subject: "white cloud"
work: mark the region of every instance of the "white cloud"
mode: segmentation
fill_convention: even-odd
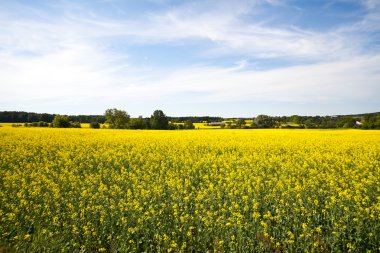
[[[50,98],[57,99],[71,97],[84,98],[89,96],[98,95],[96,92],[106,89],[108,85],[118,85],[120,81],[117,76],[120,72],[129,70],[128,66],[119,65],[115,64],[119,57],[106,54],[99,50],[87,44],[76,44],[71,46],[67,45],[58,51],[37,56],[21,55],[3,55],[0,61],[0,81],[5,101],[16,97],[30,99],[43,99]],[[132,81],[125,77],[125,81]]]
[[[80,16],[73,14],[66,14],[50,23],[25,20],[0,20],[0,45],[10,51],[29,51],[42,53],[61,49],[65,44],[111,38],[125,40],[131,43],[149,44],[166,43],[182,40],[200,39],[209,41],[212,46],[205,47],[203,51],[210,51],[222,56],[228,54],[248,54],[256,58],[267,58],[286,57],[294,59],[308,59],[316,61],[341,59],[363,51],[364,34],[355,34],[358,30],[373,29],[376,17],[374,13],[375,5],[371,0],[365,2],[368,7],[369,13],[362,21],[355,24],[350,24],[335,30],[318,32],[314,31],[303,30],[294,26],[267,26],[264,21],[253,18],[261,11],[258,1],[243,1],[239,4],[223,1],[217,5],[209,1],[189,3],[174,7],[164,12],[145,15],[140,20],[113,20],[104,18],[95,14]],[[248,22],[243,18],[249,13],[252,19]]]
[[[210,10],[206,4],[202,6],[187,4],[187,5],[172,9],[163,13],[147,16],[144,21],[126,22],[113,27],[118,36],[129,36],[137,43],[163,43],[180,40],[203,39],[212,43],[212,47],[204,50],[216,52],[221,56],[228,54],[250,54],[254,57],[261,58],[289,57],[295,59],[299,58],[317,60],[328,60],[340,58],[348,53],[356,50],[358,45],[354,43],[354,38],[350,36],[351,43],[347,43],[345,34],[338,31],[324,32],[319,32],[303,30],[293,26],[283,27],[273,27],[265,26],[265,20],[256,21],[248,23],[242,18],[249,11],[256,12],[249,4],[243,8],[233,8],[229,5],[223,5],[215,10]],[[102,23],[112,29],[111,22]]]
[[[58,104],[62,105],[73,104],[81,105],[85,99],[89,103],[130,103],[147,101],[158,104],[170,101],[180,101],[184,103],[229,102],[259,100],[263,101],[318,102],[351,100],[356,101],[368,99],[374,101],[380,92],[380,54],[375,51],[365,51],[363,42],[372,39],[365,34],[359,33],[374,23],[376,4],[368,0],[369,14],[359,23],[327,32],[307,31],[296,27],[284,26],[270,26],[262,22],[246,22],[243,18],[248,12],[253,15],[260,9],[257,4],[244,1],[242,5],[225,2],[215,9],[211,8],[211,2],[201,2],[185,4],[160,13],[148,15],[142,20],[111,20],[92,14],[92,19],[88,16],[64,15],[50,22],[31,20],[27,18],[13,19],[6,15],[0,15],[0,87],[2,95],[1,106],[34,103]],[[236,66],[225,67],[215,64],[182,67],[170,66],[140,68],[129,59],[125,52],[118,54],[108,48],[106,40],[122,39],[130,43],[146,44],[167,43],[202,39],[210,43],[202,49],[222,59],[225,55],[232,54],[245,59],[244,54],[256,58],[307,60],[312,63],[305,65],[295,64],[289,67],[279,67],[263,71],[248,69],[249,63],[246,59],[236,62]],[[43,21],[52,18],[48,13],[38,12]],[[279,1],[267,0],[271,4],[276,5]]]
[[[127,66],[123,69],[113,69],[107,58],[89,48],[79,47],[67,50],[43,58],[24,60],[15,59],[8,62],[18,67],[2,65],[0,72],[0,83],[9,85],[3,87],[3,101],[11,102],[15,98],[39,100],[52,99],[67,101],[68,98],[77,102],[83,99],[97,97],[110,101],[114,100],[136,102],[143,100],[160,101],[182,99],[181,94],[194,94],[186,102],[218,102],[259,100],[278,101],[312,101],[316,102],[327,101],[337,101],[346,99],[357,100],[372,98],[375,94],[379,94],[380,88],[377,83],[380,78],[378,67],[380,60],[380,55],[371,57],[355,58],[349,61],[343,61],[262,71],[242,69],[244,61],[235,67],[228,68],[204,66],[191,67],[174,71],[151,70],[151,75],[143,79],[139,78],[141,74]],[[91,56],[95,64],[82,64],[78,59],[84,59]]]
[[[240,69],[230,68],[201,67],[179,71],[156,83],[163,91],[174,94],[184,92],[191,92],[207,95],[195,96],[191,101],[202,102],[241,101],[247,101],[251,100],[316,102],[327,101],[356,100],[367,99],[372,97],[380,92],[380,88],[377,82],[380,78],[380,72],[378,68],[378,64],[380,60],[380,55],[369,58],[365,57],[361,58],[355,58],[349,61],[342,61],[304,66],[291,67],[266,71],[245,71]]]
[[[179,6],[159,14],[151,14],[140,20],[106,20],[101,17],[80,17],[73,15],[68,15],[58,23],[52,24],[24,21],[19,21],[7,24],[3,21],[1,41],[8,47],[21,48],[28,50],[47,50],[66,42],[81,39],[95,39],[111,37],[125,38],[140,43],[162,43],[179,40],[198,39],[204,39],[214,43],[220,53],[250,53],[259,58],[289,57],[316,58],[320,60],[321,56],[327,57],[342,56],[352,49],[352,44],[346,43],[344,34],[336,32],[321,33],[302,30],[292,27],[268,27],[264,25],[265,21],[261,20],[248,23],[241,18],[248,12],[252,12],[253,17],[260,9],[253,4],[243,1],[243,4],[238,4],[225,2],[217,7],[206,1],[205,3],[190,3]]]

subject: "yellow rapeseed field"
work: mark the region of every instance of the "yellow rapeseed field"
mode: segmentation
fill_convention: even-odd
[[[249,252],[379,252],[380,242],[380,131],[340,130],[219,130],[161,131],[25,128],[1,127],[0,135],[0,249],[9,247],[18,252]]]

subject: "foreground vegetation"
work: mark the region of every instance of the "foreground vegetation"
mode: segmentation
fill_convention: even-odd
[[[190,252],[307,252],[377,252],[380,248],[380,133],[375,131],[343,130],[284,130],[164,131],[110,130],[1,127],[0,132],[0,245],[22,252]]]

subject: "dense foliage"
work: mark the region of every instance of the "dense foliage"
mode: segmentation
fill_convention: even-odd
[[[1,127],[0,135],[0,245],[12,247],[21,252],[251,252],[378,252],[380,245],[380,133],[376,131],[274,130],[142,131],[40,128],[21,128]]]
[[[89,124],[89,128],[98,129],[100,128],[100,124],[97,122],[92,122]]]
[[[52,125],[46,122],[41,121],[39,122],[34,122],[28,123],[24,123],[24,127],[48,127]]]
[[[168,117],[169,121],[177,123],[181,123],[183,122],[190,121],[194,123],[213,122],[219,122],[225,120],[221,117],[217,117],[203,116],[186,116],[182,117]]]
[[[106,119],[108,120],[105,122],[109,124],[109,128],[116,129],[124,129],[128,128],[128,124],[130,120],[130,115],[125,111],[114,108],[115,109],[107,109],[104,115],[105,115]]]
[[[168,117],[161,110],[156,110],[152,116],[159,111],[165,116],[163,121],[172,123],[164,123],[164,127],[155,125],[157,121],[153,119],[140,117],[136,118],[131,118],[129,114],[123,110],[113,109],[108,109],[104,115],[89,115],[67,116],[71,122],[89,123],[96,122],[103,124],[107,119],[109,123],[116,119],[111,119],[118,112],[125,113],[126,120],[122,120],[122,124],[117,124],[111,123],[110,128],[115,128],[119,129],[123,128],[132,129],[193,129],[190,125],[186,128],[186,122],[197,123],[203,123],[211,125],[219,125],[223,128],[241,128],[245,129],[250,128],[298,128],[321,129],[344,128],[373,129],[380,129],[380,113],[371,113],[354,115],[330,116],[301,116],[297,115],[287,116],[277,116],[259,115],[253,118],[224,119],[220,117],[211,117],[207,116],[193,117]],[[0,122],[17,123],[52,122],[56,115],[21,112],[6,112],[0,112]],[[252,121],[249,125],[246,121]],[[119,119],[120,114],[115,118]],[[220,124],[225,121],[227,122]]]
[[[70,121],[69,117],[64,115],[56,115],[53,120],[51,126],[57,128],[81,128],[81,124],[78,122],[74,122]]]
[[[167,117],[162,110],[155,110],[151,116],[150,121],[150,128],[153,129],[163,130],[169,128],[169,121]]]
[[[1,111],[0,114],[0,122],[13,123],[23,123],[27,122],[28,123],[44,121],[45,122],[52,122],[56,114],[38,113],[29,112],[15,111]],[[105,116],[101,115],[72,115],[68,116],[70,121],[76,122],[87,123],[95,122],[104,123],[106,120]]]

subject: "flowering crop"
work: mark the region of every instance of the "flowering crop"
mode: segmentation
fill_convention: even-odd
[[[377,252],[380,246],[380,132],[353,130],[213,130],[187,131],[145,131],[119,130],[12,128],[0,128],[0,245],[12,247],[21,252],[196,252],[306,252]]]

